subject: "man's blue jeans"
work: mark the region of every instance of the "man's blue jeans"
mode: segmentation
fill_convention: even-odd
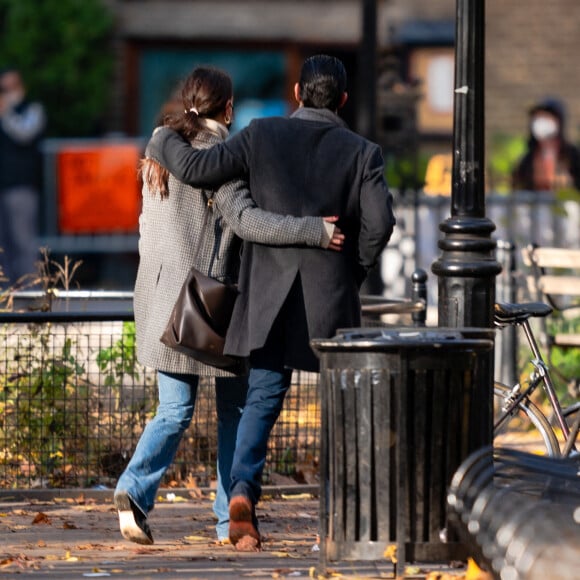
[[[231,471],[231,480],[230,497],[237,495],[242,495],[249,498],[255,506],[261,496],[261,480],[266,458],[269,435],[282,409],[285,396],[291,384],[292,370],[283,368],[273,368],[273,357],[267,364],[260,364],[260,360],[256,360],[255,365],[250,371],[248,395],[239,425],[234,460]],[[266,354],[267,349],[263,349],[262,353]]]
[[[118,481],[115,493],[122,491],[126,492],[145,515],[153,509],[156,494],[163,476],[172,462],[183,434],[190,424],[194,413],[199,377],[195,375],[177,374],[158,372],[159,403],[155,417],[146,425],[131,459]],[[218,419],[218,473],[216,499],[214,503],[214,512],[219,520],[216,529],[219,540],[228,537],[229,514],[228,509],[229,497],[227,492],[238,426],[245,401],[247,389],[247,377],[222,378],[215,378],[216,388],[216,403]]]

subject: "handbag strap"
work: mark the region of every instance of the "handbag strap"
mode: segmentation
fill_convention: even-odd
[[[207,196],[205,189],[202,192],[203,197],[206,199],[206,209],[204,212],[204,217],[200,233],[198,237],[198,242],[195,253],[194,258],[195,263],[198,263],[200,248],[205,238],[206,232],[208,225],[209,220],[209,216],[213,211],[213,198],[214,192],[211,192],[211,195]],[[211,276],[211,272],[213,261],[210,261],[209,271],[206,275]]]

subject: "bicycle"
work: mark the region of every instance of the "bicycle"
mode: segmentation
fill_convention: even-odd
[[[541,302],[516,304],[495,303],[494,321],[495,327],[519,326],[523,328],[532,355],[531,362],[534,368],[529,375],[527,385],[521,381],[512,387],[494,381],[494,440],[501,436],[503,428],[514,426],[514,422],[519,423],[517,428],[522,429],[531,423],[540,434],[548,455],[553,457],[568,456],[573,450],[577,453],[575,442],[578,434],[580,421],[580,401],[568,407],[563,407],[559,400],[547,365],[541,353],[530,324],[530,318],[545,317],[553,312],[552,306]],[[390,314],[412,314],[416,326],[424,326],[426,317],[426,299],[414,294],[411,300],[388,300],[382,297],[368,296],[361,296],[363,316]],[[550,421],[538,406],[530,398],[541,384],[554,412],[558,426],[562,431],[564,438],[563,449]],[[380,321],[366,320],[369,326],[383,326]]]
[[[542,302],[516,304],[496,303],[494,311],[494,323],[496,327],[503,328],[510,326],[522,327],[532,354],[530,361],[533,367],[526,380],[522,380],[512,387],[507,386],[499,382],[494,382],[494,439],[497,439],[507,425],[520,420],[530,421],[540,434],[548,455],[553,457],[568,456],[573,452],[578,453],[575,444],[580,424],[580,401],[564,408],[559,399],[547,365],[539,348],[530,323],[530,319],[546,317],[552,313],[552,307]],[[556,426],[561,430],[564,441],[561,447],[553,425],[540,408],[530,398],[541,384],[554,414]]]

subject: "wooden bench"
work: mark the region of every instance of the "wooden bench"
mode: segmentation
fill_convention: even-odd
[[[575,317],[580,317],[580,249],[573,249],[550,247],[542,247],[530,245],[522,250],[522,256],[524,264],[529,267],[528,286],[535,300],[548,303],[557,313],[561,313],[564,318],[571,319]],[[549,333],[548,325],[544,325],[545,338],[549,351],[553,346],[570,347],[580,347],[580,331]]]

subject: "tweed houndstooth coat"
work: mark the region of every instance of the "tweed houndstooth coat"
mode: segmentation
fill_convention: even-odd
[[[321,245],[323,236],[322,219],[313,217],[297,218],[269,213],[257,208],[251,199],[246,183],[242,181],[231,181],[215,191],[190,187],[169,176],[169,197],[164,199],[144,186],[142,193],[142,210],[139,221],[139,263],[134,292],[134,306],[138,360],[142,365],[166,372],[196,374],[203,376],[231,376],[227,371],[208,366],[165,346],[160,340],[179,292],[191,266],[222,281],[236,282],[239,270],[242,237],[258,243]],[[198,134],[192,144],[195,148],[206,148],[221,141],[221,136],[208,130]]]

